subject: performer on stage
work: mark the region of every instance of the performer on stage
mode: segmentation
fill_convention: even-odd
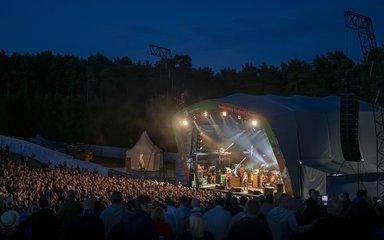
[[[248,192],[248,175],[246,171],[244,171],[243,176],[243,183],[242,181],[243,185],[243,192]]]
[[[261,184],[263,188],[266,188],[267,186],[267,178],[266,174],[262,174],[261,177]]]
[[[239,172],[240,181],[242,184],[243,181],[244,170],[245,171],[244,167],[240,167]]]
[[[226,178],[226,188],[229,189],[231,188],[231,182],[232,174],[231,170],[228,169],[227,171]]]
[[[211,167],[208,171],[207,173],[208,179],[208,183],[211,184],[216,184],[216,177],[214,168]]]
[[[216,177],[215,170],[213,167],[211,170],[211,184],[216,184]]]

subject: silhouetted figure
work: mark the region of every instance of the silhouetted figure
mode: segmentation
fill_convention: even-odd
[[[342,209],[341,214],[345,216],[347,215],[347,210],[348,212],[349,207],[352,202],[351,200],[348,192],[342,192],[344,193],[340,194],[340,199],[342,203]]]
[[[104,211],[102,211],[99,217],[103,221],[104,225],[105,235],[105,239],[108,240],[110,237],[110,232],[115,225],[119,223],[122,219],[124,214],[125,214],[129,211],[128,210],[122,203],[123,200],[122,193],[118,191],[114,191],[111,196],[112,205],[108,206]]]
[[[355,234],[357,229],[351,228],[351,224],[347,217],[341,215],[342,207],[342,203],[340,200],[333,198],[328,201],[327,208],[327,214],[321,217],[314,222],[308,232],[305,239],[317,240],[317,239],[321,240],[328,239],[356,239]]]
[[[231,227],[228,236],[228,240],[235,239],[233,240],[242,239],[244,240],[249,239],[258,239],[269,240],[267,239],[273,240],[272,232],[267,225],[260,221],[258,217],[260,208],[259,202],[255,199],[250,199],[252,200],[247,201],[244,211],[246,216],[234,223]]]
[[[67,234],[66,239],[71,240],[82,240],[86,239],[99,240],[105,240],[104,224],[102,220],[94,213],[95,205],[95,198],[86,198],[83,203],[83,212],[78,216],[74,218],[70,222]]]
[[[352,225],[351,228],[356,229],[360,229],[359,233],[359,237],[364,237],[364,239],[369,239],[370,236],[367,234],[372,234],[375,225],[376,217],[376,213],[374,207],[370,204],[368,196],[366,190],[358,190],[355,197],[349,207],[346,215],[350,217]]]
[[[232,221],[232,215],[229,211],[224,208],[224,199],[221,197],[217,197],[215,200],[215,206],[212,208],[206,211],[204,215],[205,221],[205,228],[208,232],[212,233],[215,237],[215,239],[223,239],[227,237]]]
[[[157,240],[158,236],[156,231],[155,222],[151,219],[150,215],[152,210],[152,201],[148,196],[144,195],[139,195],[135,201],[135,208],[133,212],[127,212],[123,217],[122,222],[114,227],[111,232],[111,239],[123,239],[146,240],[150,240],[154,239]]]
[[[21,222],[21,227],[24,228],[31,227],[32,240],[49,239],[55,240],[59,238],[59,222],[57,216],[54,211],[49,208],[49,202],[47,198],[40,198],[38,201],[39,210],[31,215],[22,223]]]
[[[81,214],[82,212],[82,208],[80,203],[75,199],[76,195],[76,191],[72,190],[68,190],[66,194],[66,199],[62,205],[60,207],[57,213],[58,218],[60,226],[60,236],[65,236],[70,222],[73,218]]]

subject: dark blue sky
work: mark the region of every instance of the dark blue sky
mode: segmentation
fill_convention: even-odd
[[[84,58],[92,54],[100,53],[112,60],[117,57],[127,56],[135,62],[140,60],[155,63],[157,57],[151,57],[148,45],[153,44],[171,49],[172,54],[186,54],[191,56],[193,67],[211,67],[216,71],[224,68],[241,69],[242,64],[251,63],[258,67],[262,62],[279,67],[280,63],[296,58],[311,62],[314,57],[331,51],[340,50],[356,61],[361,60],[361,50],[356,31],[346,28],[344,24],[344,10],[350,10],[371,17],[378,45],[382,46],[384,42],[384,0],[321,0],[317,1],[301,0],[284,1],[230,0],[215,1],[211,0],[174,1],[168,0],[48,0],[2,0],[0,4],[0,49],[9,53],[38,53],[49,49],[55,54],[68,54]]]

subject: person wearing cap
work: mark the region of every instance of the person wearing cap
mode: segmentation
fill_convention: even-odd
[[[19,227],[19,213],[16,211],[12,210],[8,210],[1,214],[0,219],[0,239],[5,240],[18,239],[22,240],[27,239],[25,234]]]

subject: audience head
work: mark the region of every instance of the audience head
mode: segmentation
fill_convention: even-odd
[[[337,215],[341,214],[341,212],[343,208],[341,201],[336,198],[330,198],[327,204],[327,213],[333,215]]]
[[[230,205],[233,206],[238,206],[239,205],[239,201],[237,197],[236,196],[232,196],[230,201]]]
[[[19,213],[16,211],[12,210],[8,210],[1,214],[0,219],[0,229],[1,233],[7,236],[11,236],[15,234],[17,232],[19,223]]]
[[[37,203],[35,202],[31,202],[28,207],[28,215],[30,215],[38,211],[39,209],[39,207]]]
[[[70,200],[75,200],[76,195],[76,191],[74,190],[68,190],[67,193],[67,199]]]
[[[204,215],[198,212],[195,212],[191,214],[189,218],[189,229],[192,235],[196,238],[202,238],[204,235]]]
[[[230,199],[232,196],[232,192],[228,191],[227,191],[225,195],[226,200],[227,199]]]
[[[159,206],[155,208],[154,208],[152,212],[151,213],[151,218],[156,221],[157,220],[164,221],[166,220],[165,213],[165,209],[164,211],[163,207]]]
[[[311,193],[310,198],[316,201],[317,201],[320,196],[320,192],[318,190],[315,190],[311,191]]]
[[[191,207],[194,208],[200,208],[201,206],[200,200],[195,198],[193,199],[192,199],[191,203]]]
[[[218,196],[215,198],[214,205],[217,206],[224,206],[225,202],[225,199],[220,196]]]
[[[244,211],[246,215],[246,216],[253,217],[257,217],[259,213],[260,207],[260,205],[257,199],[252,199],[248,200],[245,206]]]
[[[359,189],[356,193],[356,197],[361,198],[363,198],[367,197],[367,191],[362,189]]]
[[[152,209],[152,202],[150,198],[146,195],[139,195],[136,199],[135,204],[135,208],[136,210],[140,210],[148,213],[149,214],[151,213]]]
[[[2,196],[0,196],[0,214],[4,212],[6,209],[6,199]]]
[[[169,196],[167,196],[166,195],[165,200],[166,205],[174,206],[175,204]]]
[[[291,208],[291,201],[292,197],[288,194],[286,193],[282,193],[279,198],[279,207],[286,208]]]
[[[39,198],[38,203],[38,207],[39,205],[40,209],[47,208],[49,207],[49,201],[48,199],[44,197],[45,198]]]
[[[316,190],[314,188],[310,188],[308,191],[308,195],[311,199],[312,193],[313,192]]]
[[[111,197],[112,204],[113,203],[122,203],[123,199],[122,193],[119,191],[113,191]]]
[[[342,192],[344,193],[340,194],[340,200],[345,201],[350,201],[350,196],[348,192]]]
[[[127,202],[129,206],[133,207],[134,205],[134,197],[132,195],[128,195],[127,198]]]
[[[188,206],[189,204],[189,198],[186,196],[184,195],[180,197],[179,202],[180,200],[180,205],[184,206]]]
[[[88,197],[90,198],[85,198],[82,205],[84,211],[94,211],[95,207],[95,199],[92,197]]]
[[[268,193],[265,198],[265,201],[268,203],[273,204],[274,200],[274,198],[273,194],[269,193]]]
[[[240,202],[239,200],[240,204],[240,206],[245,206],[247,201],[248,201],[248,197],[244,195],[243,194],[240,198]]]

